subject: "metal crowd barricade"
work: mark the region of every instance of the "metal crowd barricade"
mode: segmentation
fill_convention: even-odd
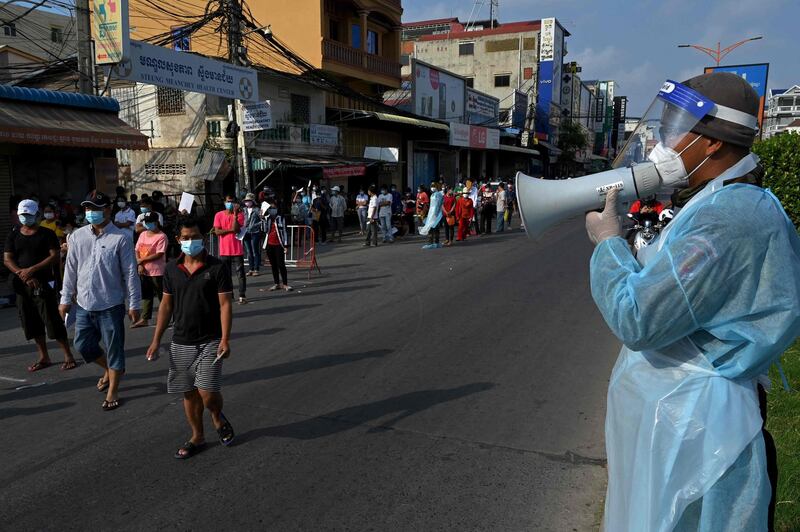
[[[307,268],[309,280],[314,269],[316,269],[321,275],[321,270],[317,261],[316,256],[315,234],[312,227],[305,225],[287,225],[287,239],[286,266],[301,269]]]

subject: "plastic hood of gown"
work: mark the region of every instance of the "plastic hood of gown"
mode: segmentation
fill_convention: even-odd
[[[604,525],[608,531],[735,530],[765,530],[769,493],[755,379],[771,366],[800,333],[800,238],[778,201],[770,192],[744,183],[722,186],[722,182],[755,165],[756,156],[750,155],[699,193],[681,210],[639,263],[622,238],[608,239],[597,246],[591,259],[591,286],[593,298],[613,333],[625,343],[609,383],[606,441],[610,472]]]
[[[442,207],[444,194],[439,190],[431,195],[429,210],[423,227],[419,229],[419,234],[423,235],[427,235],[431,229],[435,228],[440,222],[442,218]]]

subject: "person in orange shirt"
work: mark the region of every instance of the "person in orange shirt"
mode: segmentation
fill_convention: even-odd
[[[469,230],[470,224],[474,218],[475,210],[472,200],[469,196],[469,189],[465,188],[456,204],[456,218],[458,221],[458,228],[457,241],[466,240]]]

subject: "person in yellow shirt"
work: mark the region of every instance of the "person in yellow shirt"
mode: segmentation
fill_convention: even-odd
[[[43,218],[40,222],[39,225],[53,231],[56,235],[60,242],[64,242],[65,234],[56,219],[55,212],[51,205],[46,205],[43,210]]]

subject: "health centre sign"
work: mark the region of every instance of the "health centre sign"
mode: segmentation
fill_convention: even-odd
[[[250,102],[258,101],[258,83],[256,71],[191,53],[176,51],[138,41],[130,41],[130,55],[113,67],[113,76],[121,79],[211,95]]]

